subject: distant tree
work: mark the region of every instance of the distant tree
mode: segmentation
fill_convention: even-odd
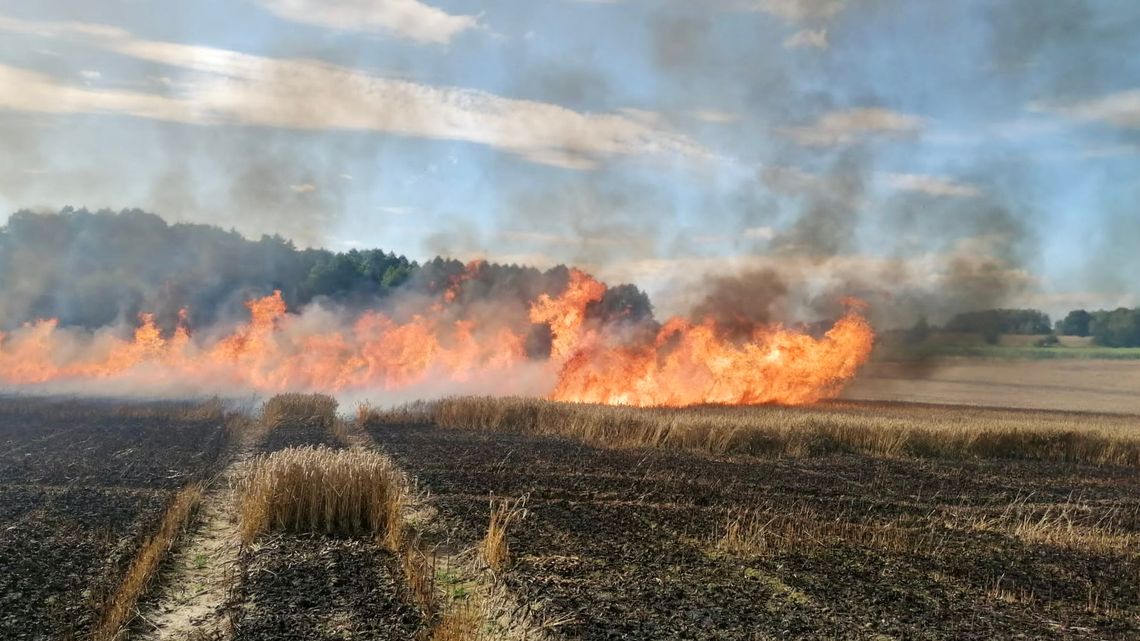
[[[1072,336],[1086,337],[1090,335],[1090,325],[1092,321],[1092,315],[1084,309],[1071,311],[1059,324],[1058,330],[1061,335]]]
[[[590,306],[587,311],[589,315],[604,322],[622,321],[632,323],[641,323],[652,319],[652,305],[647,294],[630,283],[609,288],[600,300]]]
[[[279,235],[266,235],[254,242],[231,230],[200,224],[168,224],[160,217],[140,210],[96,211],[68,207],[51,215],[18,210],[0,230],[0,332],[38,318],[57,318],[62,326],[100,327],[121,322],[134,322],[140,311],[154,312],[160,325],[169,330],[179,321],[181,309],[188,309],[192,327],[246,317],[245,301],[280,289],[287,305],[294,310],[321,296],[354,308],[371,308],[396,291],[433,296],[455,290],[457,304],[486,300],[510,304],[521,326],[529,325],[526,306],[543,294],[559,296],[570,282],[570,269],[562,264],[545,271],[526,266],[485,263],[470,267],[457,260],[437,257],[421,265],[404,257],[377,249],[336,253],[322,249],[299,249]],[[652,309],[648,296],[630,284],[611,288],[589,312],[602,322],[652,320]],[[549,328],[533,328],[527,351],[541,353],[549,339]]]
[[[1140,309],[1119,308],[1112,311],[1100,311],[1093,313],[1090,331],[1095,344],[1108,347],[1140,347]]]
[[[918,345],[923,343],[930,337],[931,329],[926,316],[920,316],[915,325],[906,331],[904,339],[907,344],[914,345]]]
[[[988,343],[995,344],[1002,334],[1016,334],[1029,335],[1049,333],[1052,328],[1049,317],[1039,310],[1025,309],[994,309],[962,313],[955,316],[947,323],[946,329],[953,332],[980,333]]]

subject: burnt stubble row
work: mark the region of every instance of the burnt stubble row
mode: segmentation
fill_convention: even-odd
[[[423,427],[371,427],[374,438],[425,485],[457,545],[477,540],[487,525],[489,496],[528,496],[529,517],[509,534],[514,563],[503,579],[519,595],[564,624],[558,630],[567,639],[801,639],[1136,638],[1140,633],[1140,552],[1115,544],[1140,532],[1140,483],[1133,469],[1018,462],[907,460],[844,455],[796,459],[721,458],[646,450],[602,450],[563,439]],[[741,550],[721,545],[733,515],[754,514],[766,547]],[[1044,541],[1017,524],[1045,520],[1063,530],[1064,519],[1080,533],[1111,523],[1111,536]],[[1025,511],[1024,520],[1011,516],[1011,505]]]

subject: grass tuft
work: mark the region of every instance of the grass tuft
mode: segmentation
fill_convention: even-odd
[[[490,568],[497,572],[503,570],[508,564],[510,560],[510,553],[507,538],[508,531],[512,524],[525,518],[526,514],[525,504],[526,496],[515,500],[505,499],[499,501],[491,500],[491,513],[487,532],[480,546],[480,555]]]

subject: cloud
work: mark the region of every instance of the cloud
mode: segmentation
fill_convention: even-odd
[[[883,175],[884,182],[890,187],[897,190],[922,193],[931,196],[969,198],[979,197],[983,194],[977,187],[945,177],[926,175],[898,173],[889,173]]]
[[[712,124],[731,124],[741,120],[741,114],[730,112],[711,109],[703,109],[691,112],[691,116],[700,121]]]
[[[0,108],[45,113],[112,113],[194,125],[247,125],[302,130],[344,130],[373,131],[419,138],[464,141],[503,150],[535,163],[582,170],[595,168],[602,159],[641,156],[669,156],[701,161],[712,157],[711,153],[687,137],[664,128],[648,113],[581,113],[554,104],[505,98],[485,92],[455,87],[437,87],[372,74],[315,60],[269,58],[209,47],[139,39],[117,29],[97,25],[27,22],[0,17],[0,30],[68,37],[129,57],[184,69],[191,79],[177,85],[177,91],[158,94],[71,86],[47,75],[0,64]]]
[[[1140,144],[1118,144],[1116,145],[1090,146],[1083,149],[1080,153],[1081,157],[1090,159],[1119,157],[1140,155]]]
[[[1048,113],[1079,121],[1103,123],[1119,127],[1133,129],[1140,128],[1140,88],[1107,95],[1099,98],[1065,103],[1056,103],[1040,101],[1028,104],[1028,110],[1039,113]]]
[[[791,22],[802,22],[814,20],[825,20],[834,16],[843,10],[846,4],[846,0],[739,0],[734,4],[739,10],[761,12],[770,14]]]
[[[793,195],[825,192],[833,189],[827,178],[792,166],[772,165],[763,168],[760,172],[760,177],[764,184],[776,192]]]
[[[881,136],[901,137],[912,136],[922,131],[925,122],[922,118],[881,108],[858,108],[828,113],[821,117],[814,124],[786,129],[785,132],[802,145],[813,147],[832,147],[848,145]]]
[[[265,9],[286,20],[340,30],[389,33],[422,43],[447,44],[459,33],[477,27],[479,22],[475,16],[463,15],[452,15],[438,8],[430,6],[416,0],[257,0]]]
[[[763,227],[754,227],[745,229],[741,235],[745,238],[759,240],[771,240],[775,238],[776,234],[775,230],[771,227],[765,226]]]
[[[783,47],[788,48],[808,48],[827,49],[829,45],[827,28],[815,30],[805,29],[792,34],[783,41]]]
[[[317,189],[315,185],[308,183],[304,183],[302,184],[297,184],[289,185],[289,188],[294,192],[299,194],[303,194],[315,192]]]

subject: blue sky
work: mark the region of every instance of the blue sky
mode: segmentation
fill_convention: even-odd
[[[251,236],[279,232],[303,244],[332,247],[381,246],[421,259],[439,253],[541,264],[579,262],[611,281],[631,280],[647,288],[664,311],[682,310],[705,274],[774,266],[802,285],[802,303],[849,288],[888,314],[988,304],[1034,304],[1050,311],[1140,303],[1140,3],[1124,0],[930,0],[520,0],[484,3],[435,0],[45,0],[35,3],[0,0],[0,208],[143,207],[167,218],[232,226]]]

